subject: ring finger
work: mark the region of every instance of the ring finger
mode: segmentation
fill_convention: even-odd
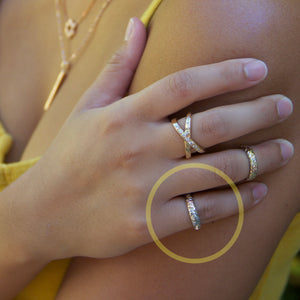
[[[170,199],[180,195],[202,191],[222,186],[226,184],[223,178],[214,172],[196,168],[189,168],[176,173],[172,177],[161,189],[161,199]],[[230,177],[232,181],[236,183],[245,180],[249,174],[249,160],[245,152],[241,149],[234,149],[208,154],[204,154],[193,158],[188,161],[190,163],[201,163],[220,170]],[[273,171],[285,165],[292,156],[294,152],[292,144],[285,140],[273,140],[252,147],[255,153],[258,167],[257,169],[258,175]],[[175,166],[179,166],[188,162],[182,159],[181,161],[174,164]]]

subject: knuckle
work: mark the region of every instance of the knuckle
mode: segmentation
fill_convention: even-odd
[[[225,139],[228,131],[228,125],[224,119],[220,111],[216,110],[211,112],[210,112],[200,124],[201,136],[202,134],[205,138],[217,140],[219,142]]]
[[[181,71],[169,77],[168,84],[168,90],[169,92],[177,97],[184,98],[188,97],[191,95],[191,91],[193,86],[193,79],[191,75],[188,71]]]
[[[141,210],[136,209],[134,213],[132,213],[132,211],[130,216],[126,218],[126,223],[124,226],[126,229],[127,234],[129,235],[130,239],[137,241],[141,244],[143,240],[145,240],[148,235],[148,229],[146,217],[144,212]]]
[[[101,131],[103,135],[108,136],[112,134],[121,132],[121,130],[125,128],[131,118],[130,113],[126,106],[127,105],[122,105],[118,103],[119,108],[114,110],[115,106],[114,104],[110,107],[106,109],[106,113],[103,113],[102,116],[101,120],[99,120],[99,127],[101,127]]]
[[[227,154],[221,155],[216,159],[215,163],[215,167],[221,170],[235,182],[238,181],[238,169],[235,158],[231,155],[228,153]],[[214,179],[218,182],[222,181],[224,184],[225,182],[218,174],[214,173],[213,173],[214,177]]]
[[[123,196],[126,200],[128,199],[136,206],[138,206],[139,203],[141,203],[141,199],[144,199],[145,195],[145,187],[141,182],[139,179],[134,176],[131,176],[131,177],[127,182],[125,186],[125,190],[123,192]],[[130,176],[129,174],[128,177]]]
[[[123,181],[121,184],[122,188],[120,190],[121,200],[127,204],[123,206],[124,208],[122,216],[123,217],[123,226],[126,230],[126,235],[127,233],[131,240],[140,241],[146,237],[148,232],[146,217],[145,202],[146,204],[146,188],[144,183],[136,176],[132,176],[129,174],[126,179],[126,182]],[[119,200],[115,205],[120,205]]]
[[[137,97],[131,102],[132,106],[131,108],[132,112],[132,115],[136,120],[141,121],[149,120],[153,114],[154,109],[153,108],[153,102],[149,101],[142,101],[144,100],[139,98],[141,97]],[[128,96],[131,97],[133,96]]]
[[[114,71],[116,67],[117,70],[122,63],[123,65],[125,54],[125,50],[124,46],[122,47],[114,53],[110,60],[109,59],[108,66],[110,71]]]
[[[130,220],[129,229],[130,227],[130,234],[132,237],[140,242],[145,239],[145,238],[148,234],[148,229],[147,224],[146,217],[139,215],[140,216],[136,216]]]
[[[135,170],[138,166],[138,158],[142,155],[143,151],[138,145],[133,144],[122,147],[116,154],[115,161],[115,163],[119,169],[120,168],[125,171],[130,171]]]
[[[109,119],[105,121],[107,122],[103,122],[102,132],[104,136],[109,136],[117,132],[121,131],[124,125],[124,121],[122,116],[116,114],[113,118],[107,118]]]

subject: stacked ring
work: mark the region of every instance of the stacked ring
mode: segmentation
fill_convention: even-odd
[[[187,139],[191,139],[191,113],[188,113],[186,117],[185,129],[186,137]],[[191,148],[190,144],[186,141],[184,139],[185,151],[186,159],[190,159],[191,157]]]
[[[198,145],[191,137],[191,118],[192,114],[188,113],[186,117],[185,128],[184,132],[183,130],[178,123],[176,119],[173,119],[172,122],[174,128],[181,138],[183,138],[184,142],[186,160],[191,158],[191,149],[192,149],[199,153],[203,153],[205,152],[203,148]],[[200,218],[197,212],[193,198],[191,194],[187,194],[186,196],[185,194],[185,199],[189,216],[193,226],[195,230],[199,230],[201,226],[200,219]]]
[[[192,114],[188,113],[186,117],[185,126],[184,131],[180,126],[175,118],[171,121],[173,126],[178,134],[184,141],[185,153],[186,159],[191,159],[191,149],[199,153],[205,153],[204,149],[199,146],[191,137],[191,118]],[[249,173],[247,179],[249,181],[253,180],[257,177],[258,171],[258,165],[256,156],[254,150],[249,146],[242,146],[242,148],[245,152],[247,156],[249,163]],[[186,194],[185,199],[190,219],[195,230],[199,230],[201,226],[200,218],[197,212],[193,198],[191,194]]]
[[[191,156],[191,148],[197,152],[199,153],[203,153],[205,152],[203,148],[199,146],[196,142],[192,140],[191,135],[191,113],[188,113],[186,117],[186,127],[184,132],[182,128],[181,128],[176,119],[172,119],[172,123],[174,128],[181,138],[183,138],[185,145],[186,158],[189,159]],[[187,146],[188,144],[188,148]]]

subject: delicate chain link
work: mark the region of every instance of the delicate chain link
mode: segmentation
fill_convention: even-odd
[[[56,95],[67,76],[70,70],[71,66],[80,55],[91,38],[100,20],[102,15],[107,7],[111,2],[113,0],[108,0],[103,4],[101,9],[92,23],[85,37],[80,44],[76,50],[68,57],[66,50],[65,40],[63,30],[60,0],[55,0],[56,15],[58,28],[59,41],[61,50],[61,58],[62,60],[61,65],[61,69],[54,84],[46,101],[44,105],[44,111],[47,111],[50,107],[56,96]],[[91,7],[96,0],[90,4]],[[88,9],[86,13],[88,13]]]
[[[63,29],[62,23],[62,19],[60,9],[60,0],[55,0],[56,14],[58,31],[59,39],[60,44],[61,52],[62,63],[66,64],[70,63],[67,61],[67,57],[66,55],[64,37],[62,27]]]
[[[62,17],[60,11],[60,0],[55,0],[56,8],[56,14],[58,27],[58,31],[61,50],[61,54],[62,62],[65,65],[69,65],[75,61],[80,55],[83,51],[85,47],[88,43],[96,28],[105,10],[108,6],[112,0],[106,0],[106,2],[102,5],[101,9],[97,15],[89,29],[87,34],[78,47],[71,55],[69,58],[67,58],[65,45],[64,38],[62,22]]]
[[[92,1],[89,6],[82,14],[80,18],[78,19],[77,24],[80,24],[84,19],[90,11],[96,2],[98,0],[92,0]]]
[[[112,0],[107,0],[102,6],[102,7],[100,11],[93,22],[91,26],[88,30],[88,32],[86,36],[83,40],[81,44],[79,46],[73,53],[70,58],[70,63],[76,60],[77,57],[83,52],[84,48],[88,43],[91,38],[91,37],[95,31],[96,28],[105,10],[108,6]]]

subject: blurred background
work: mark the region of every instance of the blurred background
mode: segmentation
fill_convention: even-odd
[[[282,297],[281,300],[300,300],[300,250],[298,254],[296,257],[293,261],[292,263],[290,276],[288,284]]]

